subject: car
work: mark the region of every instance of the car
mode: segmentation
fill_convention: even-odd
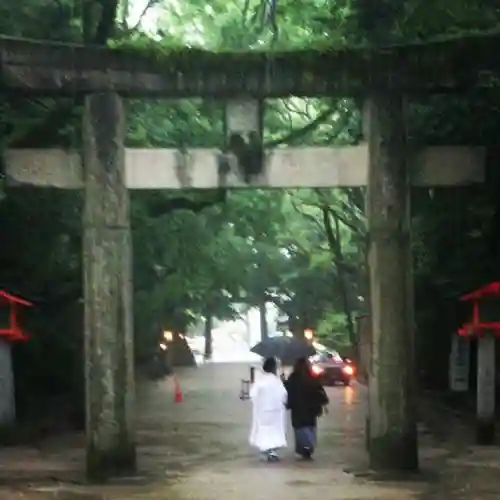
[[[351,360],[347,361],[342,358],[336,351],[326,351],[312,356],[310,360],[312,374],[321,381],[323,385],[334,385],[337,383],[341,383],[345,386],[349,386],[354,378],[355,372],[354,366]]]

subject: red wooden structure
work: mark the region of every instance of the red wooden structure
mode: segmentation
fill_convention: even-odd
[[[12,342],[17,341],[27,341],[31,336],[22,330],[18,323],[18,319],[17,315],[19,310],[19,306],[31,307],[33,304],[26,300],[13,295],[0,289],[0,307],[9,307],[9,323],[7,327],[0,325],[0,337]]]
[[[484,336],[487,333],[491,333],[496,337],[500,337],[500,282],[492,282],[469,293],[461,297],[461,301],[468,302],[472,304],[472,313],[470,319],[463,323],[457,333],[461,336],[469,338],[476,338]]]

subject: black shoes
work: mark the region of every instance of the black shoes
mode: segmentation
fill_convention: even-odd
[[[298,455],[304,460],[313,460],[313,451],[312,449],[308,447],[305,447],[298,451]]]

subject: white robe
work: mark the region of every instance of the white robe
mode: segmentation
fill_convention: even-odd
[[[286,447],[286,410],[287,392],[280,378],[274,374],[264,373],[258,377],[252,386],[249,394],[253,406],[252,423],[249,443],[261,451]]]

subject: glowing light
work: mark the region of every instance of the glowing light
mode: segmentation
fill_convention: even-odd
[[[354,375],[354,371],[353,367],[349,366],[345,366],[344,368],[343,366],[343,372],[346,374],[351,376]]]
[[[312,374],[318,376],[322,374],[324,370],[320,366],[316,365],[313,365],[311,368]]]
[[[304,338],[307,340],[313,340],[314,334],[313,330],[311,329],[305,329],[304,332]]]
[[[166,342],[171,342],[173,339],[173,333],[170,331],[164,331],[163,336]]]
[[[354,402],[354,391],[352,387],[349,386],[344,388],[344,402],[346,406],[352,406]]]

